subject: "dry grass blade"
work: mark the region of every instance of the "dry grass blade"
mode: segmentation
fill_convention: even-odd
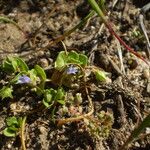
[[[143,19],[144,21],[144,17],[141,13],[139,16],[140,25],[144,35],[147,42],[148,50],[147,48],[148,57],[150,57],[150,43],[147,33],[144,23]]]

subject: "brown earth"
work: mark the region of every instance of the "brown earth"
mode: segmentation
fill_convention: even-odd
[[[63,41],[68,51],[73,50],[83,53],[88,56],[90,65],[94,65],[99,67],[108,72],[112,83],[105,84],[94,81],[88,83],[90,88],[90,96],[94,105],[94,112],[93,116],[100,111],[106,111],[112,113],[114,118],[114,122],[108,138],[104,137],[94,138],[89,132],[83,128],[83,121],[66,124],[59,127],[50,120],[50,111],[34,113],[27,118],[25,137],[27,150],[80,150],[117,150],[123,144],[134,128],[150,111],[150,70],[147,64],[131,54],[117,42],[117,41],[102,24],[101,20],[95,15],[82,27],[67,37]],[[31,67],[38,64],[51,68],[59,52],[64,49],[62,43],[58,43],[54,45],[50,45],[45,49],[50,41],[56,39],[66,31],[73,27],[89,12],[90,8],[86,1],[68,0],[21,0],[7,0],[9,1],[0,0],[0,16],[8,17],[16,22],[22,30],[17,28],[14,24],[8,23],[0,22],[0,58],[1,62],[8,55],[12,56],[17,55],[25,60]],[[144,24],[148,35],[150,38],[150,19],[150,12],[141,12],[141,10],[150,0],[117,1],[114,7],[115,0],[112,1],[106,0],[106,8],[109,20],[111,21],[115,30],[126,43],[137,51],[149,62],[150,54],[150,48],[141,28],[139,18],[140,14],[144,16]],[[19,135],[15,138],[8,138],[4,136],[2,132],[6,125],[5,119],[9,116],[22,114],[18,112],[11,112],[10,107],[15,104],[21,110],[27,107],[36,108],[36,101],[40,101],[37,97],[33,97],[27,92],[24,98],[20,95],[18,100],[9,100],[0,102],[0,149],[5,150],[9,149],[13,150],[17,150],[21,149],[21,145]],[[150,146],[150,136],[143,136],[150,133],[149,128],[142,133],[140,138],[131,144],[130,150],[148,150]],[[87,100],[82,106],[84,110],[88,109]],[[123,55],[121,60],[119,54]]]

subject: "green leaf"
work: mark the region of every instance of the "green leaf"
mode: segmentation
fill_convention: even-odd
[[[65,104],[65,101],[63,100],[57,100],[57,102],[63,105]]]
[[[18,127],[21,127],[23,120],[23,119],[24,118],[20,117],[17,119],[18,123]]]
[[[46,102],[44,98],[42,101],[44,105],[44,106],[48,108],[50,105],[47,101]]]
[[[0,91],[0,97],[2,97],[2,100],[6,98],[13,98],[12,93],[13,90],[12,87],[3,86],[3,87]]]
[[[69,52],[69,53],[67,57],[67,63],[73,63],[80,64],[79,58],[79,54],[77,52],[73,51]]]
[[[77,52],[73,51],[71,51],[70,53],[69,51],[68,57],[67,55],[68,59],[72,59],[77,60],[79,59],[79,54]]]
[[[70,58],[67,63],[71,63],[80,64],[80,61],[72,58]]]
[[[10,79],[10,84],[13,84],[17,83],[17,82],[19,78],[22,74],[23,73],[18,73],[11,81]]]
[[[14,117],[8,117],[6,120],[7,125],[10,126],[14,125],[18,125],[18,121],[16,117],[12,116]]]
[[[50,102],[52,101],[52,97],[54,96],[50,93],[46,93],[44,97],[44,100],[49,103]]]
[[[67,59],[67,55],[66,55],[65,51],[61,51],[61,53],[60,51],[55,62],[55,68],[59,70],[63,68],[64,67],[65,67]]]
[[[3,71],[10,72],[27,72],[29,69],[27,65],[21,58],[17,57],[7,57],[6,60],[3,61],[2,68],[5,70]]]
[[[27,72],[29,69],[27,65],[21,58],[17,57],[14,59],[18,59],[17,60],[19,71],[21,71],[24,72],[22,71]]]
[[[6,123],[8,127],[5,128],[3,132],[5,136],[11,137],[15,137],[17,132],[18,132],[22,122],[22,117],[16,118],[14,115],[13,117],[9,117],[6,119]]]
[[[105,72],[97,69],[93,71],[95,72],[94,73],[95,75],[97,80],[100,81],[105,82],[107,78]]]
[[[14,126],[11,126],[7,128],[12,131],[17,132],[19,128]]]
[[[12,130],[8,129],[10,128],[6,128],[3,130],[3,134],[8,137],[15,137],[16,136],[16,132]]]
[[[55,90],[51,88],[52,89],[46,89],[45,91],[45,95],[50,94],[54,97],[56,94],[57,93],[56,90]]]
[[[61,89],[59,89],[58,88],[57,93],[54,99],[57,101],[63,98],[64,98],[64,91],[61,87]]]
[[[3,70],[6,72],[11,73],[16,71],[17,69],[17,61],[12,57],[8,57],[3,61],[2,66]]]
[[[141,123],[132,133],[132,135],[131,133],[132,139],[138,138],[137,137],[146,127],[150,127],[150,113]]]
[[[43,101],[43,103],[46,107],[50,107],[52,105],[53,99],[56,94],[56,91],[53,89],[46,89],[44,92],[44,97],[42,103]]]
[[[34,69],[32,69],[28,71],[29,76],[33,85],[36,85],[37,79],[37,71]]]
[[[130,143],[137,138],[140,134],[146,127],[150,127],[150,113],[139,125],[137,128],[135,128],[127,140],[122,147],[122,149],[125,149],[128,145]]]
[[[88,59],[86,55],[82,54],[79,55],[79,60],[81,65],[86,66],[88,62]]]
[[[16,58],[9,58],[13,67],[15,72],[19,71],[18,70],[18,63]]]
[[[43,68],[38,65],[37,65],[34,67],[37,73],[37,77],[38,75],[41,79],[41,80],[45,82],[47,77],[46,78],[46,74]]]

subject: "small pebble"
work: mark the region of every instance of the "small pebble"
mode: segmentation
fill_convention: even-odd
[[[106,80],[107,85],[108,84],[112,83],[112,80],[111,79],[107,77]]]
[[[149,79],[150,77],[150,70],[148,69],[144,69],[143,72],[143,76],[145,79]]]
[[[138,65],[137,60],[133,59],[129,59],[128,62],[127,62],[130,68],[131,69],[135,69]]]
[[[146,134],[150,134],[150,128],[148,126],[146,129]]]
[[[135,145],[136,147],[140,147],[140,144],[137,142],[135,142]]]
[[[44,133],[46,131],[45,127],[41,126],[40,125],[39,129],[41,133]]]
[[[12,148],[12,144],[9,143],[7,146],[9,150],[10,149]]]
[[[38,51],[37,54],[37,56],[43,56],[44,55],[44,51]]]
[[[148,82],[146,90],[147,90],[147,93],[150,93],[150,82]]]
[[[16,110],[17,106],[17,104],[16,103],[12,103],[11,105],[10,103],[10,109],[12,110]]]
[[[26,111],[27,110],[31,109],[30,108],[29,104],[28,106],[25,106]]]
[[[49,66],[49,63],[47,59],[43,58],[41,60],[40,58],[39,64],[41,67],[46,68]]]

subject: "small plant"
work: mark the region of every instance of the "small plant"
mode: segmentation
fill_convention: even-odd
[[[4,130],[3,132],[5,136],[10,137],[15,137],[18,133],[22,123],[22,117],[19,117],[17,118],[13,116],[14,117],[10,117],[6,119],[6,122],[7,126]]]
[[[36,65],[35,66],[33,69],[29,70],[28,66],[27,65],[21,58],[17,57],[9,57],[4,60],[1,66],[2,70],[10,75],[9,77],[8,75],[8,80],[5,87],[4,85],[0,91],[0,96],[3,99],[8,97],[9,98],[13,98],[12,91],[13,93],[13,86],[16,84],[21,84],[22,86],[26,86],[30,87],[30,88],[35,90],[35,92],[40,93],[38,92],[44,90],[45,84],[47,78],[46,77],[45,71],[40,66]]]
[[[50,107],[55,104],[58,103],[64,105],[65,103],[65,93],[63,89],[61,88],[57,90],[55,90],[51,88],[52,89],[48,89],[44,90],[44,94],[43,103],[46,107]]]
[[[52,110],[52,114],[54,115],[56,108],[61,108],[56,112],[59,116],[56,122],[60,125],[67,123],[75,122],[83,120],[84,128],[93,136],[97,138],[106,138],[108,137],[114,121],[113,115],[111,113],[102,111],[98,114],[93,115],[94,109],[92,101],[88,92],[88,90],[91,80],[91,76],[99,82],[107,83],[108,77],[107,78],[108,73],[95,66],[91,66],[88,62],[88,58],[86,55],[78,53],[74,51],[67,52],[66,48],[65,51],[61,51],[58,55],[56,60],[54,64],[54,71],[52,75],[51,79],[47,79],[47,76],[43,68],[36,64],[31,70],[28,66],[21,58],[17,57],[9,57],[4,60],[1,66],[1,70],[8,74],[5,82],[1,84],[0,91],[0,96],[2,100],[7,98],[12,99],[19,94],[14,92],[18,91],[15,88],[21,87],[21,90],[27,89],[34,93],[37,97],[41,99],[40,104],[44,105],[44,108]],[[64,35],[53,41],[56,43],[62,40],[67,36],[83,25],[86,21],[96,13],[100,16],[102,20],[105,25],[109,30],[111,34],[115,36],[124,47],[129,51],[147,63],[147,61],[140,55],[132,49],[116,34],[107,18],[105,17],[104,13],[105,9],[104,5],[105,1],[103,0],[98,0],[98,3],[94,0],[88,0],[88,2],[91,6],[93,10],[76,26],[72,29],[64,33]],[[3,131],[3,134],[8,137],[15,137],[20,134],[22,146],[23,150],[25,150],[24,128],[25,126],[26,117],[17,117],[13,116],[6,119],[6,127]],[[127,148],[129,143],[136,139],[143,129],[150,126],[150,115],[148,115],[138,127],[132,132],[130,136],[122,147],[122,149]],[[19,26],[15,22],[8,19],[4,17],[0,17],[0,21],[8,22],[14,24],[21,30]],[[55,86],[54,88],[48,87],[47,81],[51,81]],[[134,30],[133,35],[138,38],[140,35],[139,31]],[[90,104],[86,110],[84,105],[88,102]],[[66,116],[70,116],[67,119]],[[73,92],[73,88],[75,89]],[[71,96],[69,97],[69,93]]]
[[[92,117],[92,116],[85,118],[84,117],[84,122],[85,126],[91,135],[92,135],[97,138],[107,138],[109,135],[109,133],[112,127],[114,120],[113,115],[107,112],[102,111],[96,116],[98,117]]]
[[[12,86],[8,87],[9,86],[3,86],[3,87],[0,91],[0,96],[2,99],[2,100],[6,98],[13,98],[12,92],[13,92]]]
[[[59,106],[62,106],[63,114],[69,115],[71,118],[56,119],[59,125],[66,123],[83,120],[84,119],[89,119],[92,114],[94,110],[93,108],[92,101],[88,95],[88,91],[85,85],[87,76],[86,75],[86,70],[88,69],[92,70],[90,74],[94,74],[97,81],[106,82],[107,77],[105,72],[94,66],[88,66],[88,59],[86,55],[78,53],[74,51],[67,52],[62,50],[58,55],[54,65],[54,72],[52,75],[51,79],[47,79],[46,73],[40,66],[36,65],[31,70],[23,60],[17,57],[9,57],[4,60],[1,66],[2,70],[7,73],[8,76],[4,86],[0,89],[0,97],[3,99],[7,98],[11,98],[16,94],[13,87],[18,88],[14,85],[18,85],[23,90],[27,88],[41,98],[41,104],[45,106],[45,108],[50,108],[52,111],[52,117],[53,119],[54,113]],[[65,86],[71,88],[77,87],[81,88],[84,84],[89,104],[90,111],[86,114],[82,114],[82,104],[83,100],[82,93],[78,92],[73,94],[74,96],[73,101],[69,101],[66,99],[67,93],[62,87]],[[7,119],[7,126],[4,131],[4,134],[7,136],[13,137],[17,135],[21,126],[25,122],[21,117],[15,118],[17,117],[11,117]],[[57,85],[55,88],[47,88],[46,81],[48,80]],[[89,125],[93,124],[91,127],[94,125],[96,127],[94,122],[90,121]],[[25,148],[24,141],[22,138],[22,144]],[[92,128],[90,128],[91,132],[94,132]],[[24,139],[23,133],[21,134]],[[99,132],[103,132],[101,129]],[[58,112],[59,114],[59,109]]]
[[[24,72],[27,72],[29,69],[27,65],[21,58],[17,57],[7,57],[3,62],[1,67],[3,71],[7,72],[8,73]]]
[[[107,78],[107,73],[94,66],[88,66],[88,60],[86,55],[82,54],[78,54],[77,52],[73,51],[69,52],[61,51],[58,55],[56,60],[55,63],[55,71],[52,76],[52,80],[54,84],[59,85],[61,86],[62,84],[68,87],[75,87],[75,84],[72,83],[77,83],[77,82],[79,78],[83,77],[86,71],[85,70],[89,68],[91,69],[91,72],[93,72],[96,78],[96,80],[103,82],[106,82]]]
[[[3,130],[3,134],[8,137],[16,137],[19,133],[20,137],[23,150],[26,150],[25,142],[24,131],[26,119],[26,117],[18,117],[12,116],[14,117],[8,117],[6,120],[7,127]]]
[[[93,69],[93,72],[95,76],[97,81],[106,82],[108,78],[107,75],[108,73],[97,68]]]
[[[63,51],[59,52],[59,53],[55,62],[55,67],[57,70],[61,70],[70,64],[77,64],[83,67],[85,67],[87,65],[88,61],[87,56],[83,54],[78,54],[78,53],[74,51],[68,52]]]
[[[65,93],[63,89],[62,88],[58,88],[58,90],[55,90],[51,88],[49,89],[45,89],[45,83],[47,79],[45,71],[39,66],[37,65],[32,69],[30,71],[26,63],[21,59],[17,57],[10,57],[5,60],[4,60],[2,65],[1,67],[3,70],[4,71],[10,74],[11,72],[10,79],[5,87],[4,85],[0,91],[0,96],[2,99],[9,98],[13,99],[13,88],[15,84],[21,85],[21,86],[25,88],[28,87],[31,91],[35,92],[38,96],[42,96],[43,98],[42,102],[46,108],[49,108],[58,103],[60,104],[64,104],[65,102]],[[67,70],[70,71],[74,71],[72,70]]]
[[[86,56],[82,54],[78,54],[77,52],[73,51],[70,52],[60,51],[55,62],[55,70],[53,74],[51,80],[52,78],[53,83],[58,85],[61,86],[62,84],[69,87],[73,87],[73,82],[77,81],[77,79],[81,77],[83,72],[82,73],[82,68],[85,68],[87,66],[88,62],[88,60]]]

